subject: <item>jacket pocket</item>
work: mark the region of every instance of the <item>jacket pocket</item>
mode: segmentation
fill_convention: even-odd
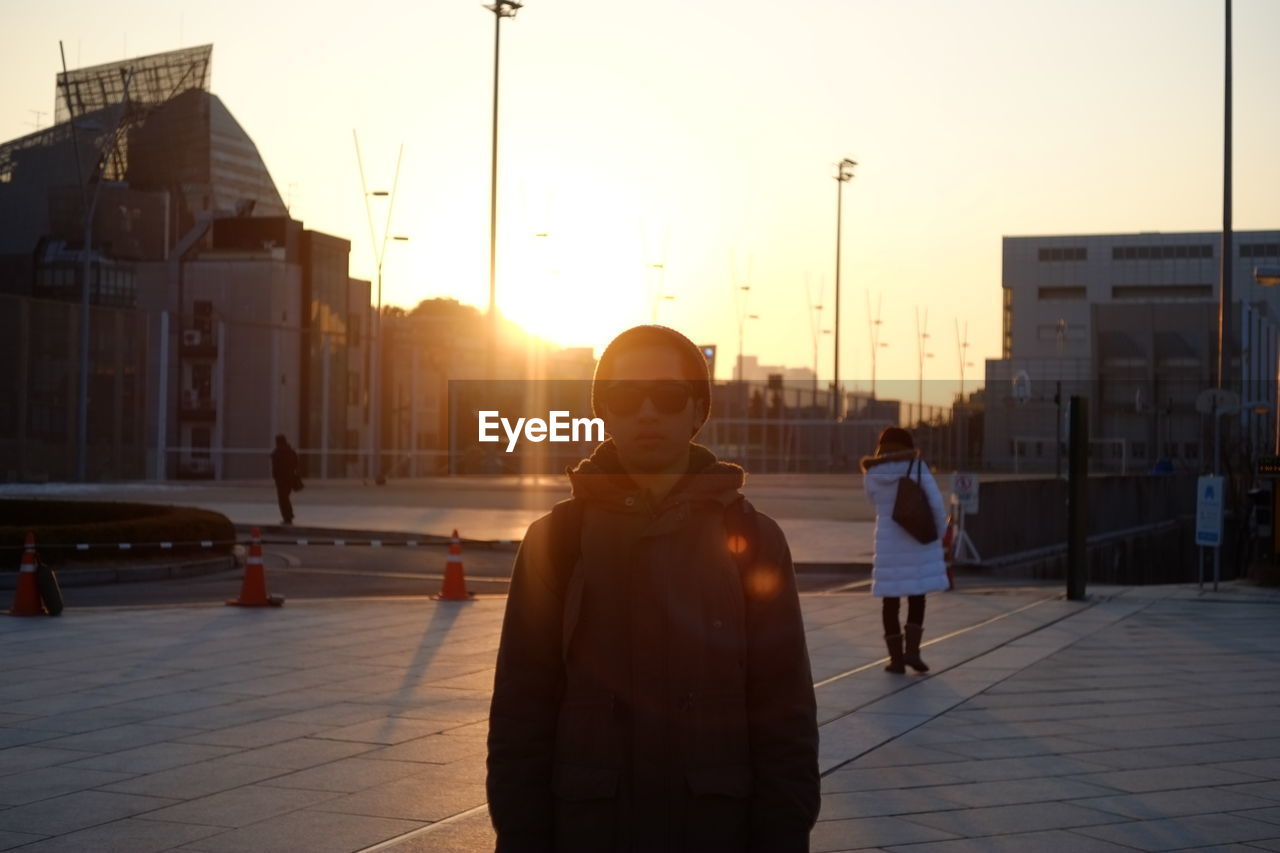
[[[569,801],[582,801],[614,798],[617,794],[619,775],[619,769],[613,768],[557,763],[554,770],[553,789],[557,798]]]
[[[619,837],[618,822],[618,791],[620,771],[614,768],[557,763],[553,775],[554,809],[554,849],[560,853],[596,853],[614,848]]]
[[[681,835],[682,849],[700,851],[704,853],[744,853],[748,848],[752,783],[750,767],[742,765],[724,765],[720,766],[694,768],[686,771],[686,779],[690,794],[686,804]]]
[[[720,796],[745,799],[750,796],[752,787],[752,775],[749,767],[735,765],[718,767],[693,768],[686,771],[686,778],[690,791],[696,796]]]

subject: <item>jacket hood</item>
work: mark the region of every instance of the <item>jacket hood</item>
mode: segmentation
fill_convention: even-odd
[[[918,452],[913,449],[908,449],[875,456],[870,456],[862,457],[860,464],[861,471],[865,473],[876,466],[891,462],[908,461],[912,461],[917,458]]]
[[[745,469],[735,464],[718,460],[712,451],[696,443],[690,443],[690,463],[688,472],[672,489],[666,500],[717,500],[727,505],[736,499],[745,479]],[[639,487],[624,470],[612,439],[608,439],[600,444],[591,455],[566,472],[571,482],[573,496],[577,498],[606,500],[637,491]]]

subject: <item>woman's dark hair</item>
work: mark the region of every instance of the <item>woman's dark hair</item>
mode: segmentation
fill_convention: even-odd
[[[876,450],[876,455],[883,455],[889,453],[914,449],[913,439],[907,430],[897,427],[888,427],[880,434]]]

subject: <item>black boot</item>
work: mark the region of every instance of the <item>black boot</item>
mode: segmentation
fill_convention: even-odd
[[[902,660],[918,672],[926,672],[930,669],[920,657],[920,648],[923,631],[922,625],[907,623],[905,627],[905,646]]]
[[[885,666],[885,671],[900,674],[905,673],[903,634],[884,635],[890,659],[889,664]]]

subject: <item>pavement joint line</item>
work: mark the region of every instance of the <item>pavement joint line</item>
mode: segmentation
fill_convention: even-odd
[[[1000,614],[983,621],[932,639],[922,644],[922,648],[930,646],[993,623],[1053,600],[1060,600],[1060,594],[1056,594],[1029,603],[1012,611]],[[880,665],[888,661],[888,656],[869,663],[829,677],[813,684],[815,690],[834,682]],[[969,661],[966,660],[947,668],[944,672]]]
[[[820,773],[820,777],[825,777],[847,766],[862,756],[893,742],[936,718],[944,715],[971,700],[971,696],[962,699],[917,724],[890,736],[881,742]],[[1097,605],[1113,601],[1112,597],[1089,602],[1089,607],[1066,614],[1040,626],[1029,630],[1000,644],[997,648],[1002,648],[1064,621],[1091,612]],[[929,680],[929,678],[913,681],[898,689],[858,706],[822,724],[826,725],[854,714],[867,706]],[[1128,618],[1152,606],[1158,599],[1153,598],[1133,607],[1131,611],[1115,619],[1094,627],[1090,634]],[[975,695],[979,695],[1011,678],[1028,667],[1024,666],[1013,670],[994,680]],[[956,669],[993,651],[988,650],[933,673],[938,674]],[[1049,653],[1056,654],[1080,641],[1087,635],[1082,635]],[[1046,598],[1005,614],[1010,615],[1053,599]],[[945,637],[951,637],[973,628],[953,632]],[[996,621],[995,617],[972,628]],[[859,669],[868,669],[870,665]]]
[[[864,579],[856,581],[834,588],[822,591],[822,593],[827,595],[848,592],[856,589],[860,589],[868,587],[873,583],[873,579]]]
[[[440,820],[382,841],[372,846],[359,849],[353,853],[376,853],[390,848],[412,838],[431,832],[440,827],[466,818],[488,807],[488,802],[479,805]]]
[[[304,567],[298,562],[285,567],[277,567],[272,570],[289,573],[337,575],[363,577],[394,578],[443,581],[445,575],[438,573],[413,573],[409,572],[367,571],[356,569],[349,569],[314,567]],[[508,584],[511,578],[480,575],[473,573],[466,577],[467,582],[498,583]]]
[[[393,595],[361,596],[341,595],[289,598],[288,604],[292,610],[311,604],[338,606],[355,601],[362,602],[403,603],[407,604],[437,601],[432,594],[415,594],[413,595]],[[209,608],[221,611],[226,606],[220,601],[201,601],[199,602],[186,602],[96,605],[76,606],[75,611],[97,613],[114,611],[151,610],[174,608]],[[463,604],[483,600],[506,600],[508,593],[493,593],[479,592],[471,594],[471,600],[467,602],[449,602]]]
[[[402,842],[434,831],[444,825],[461,820],[487,808],[489,804],[486,802],[446,818],[384,841],[372,846],[356,851],[356,853],[378,853],[378,851],[386,850]],[[1015,610],[991,618],[984,621],[933,639],[923,646],[936,644],[1000,620],[1006,617],[1011,616],[1047,602],[1060,599],[1060,595],[1056,594],[1029,603]],[[865,665],[814,684],[814,689],[856,673],[878,666],[888,659],[883,658]],[[1070,617],[1086,611],[1076,611],[1058,618],[1047,624],[1023,633],[1009,642],[1015,641]],[[861,753],[819,775],[824,777],[834,772],[865,753]],[[900,688],[875,699],[876,702],[924,681],[914,681]],[[982,655],[975,656],[938,672],[946,672]],[[835,719],[840,719],[872,702],[868,702]],[[888,743],[902,735],[898,734],[884,742]],[[967,697],[956,704],[962,704],[972,697]],[[830,724],[834,720],[828,720],[824,725]],[[1092,603],[1086,610],[1092,608]]]

